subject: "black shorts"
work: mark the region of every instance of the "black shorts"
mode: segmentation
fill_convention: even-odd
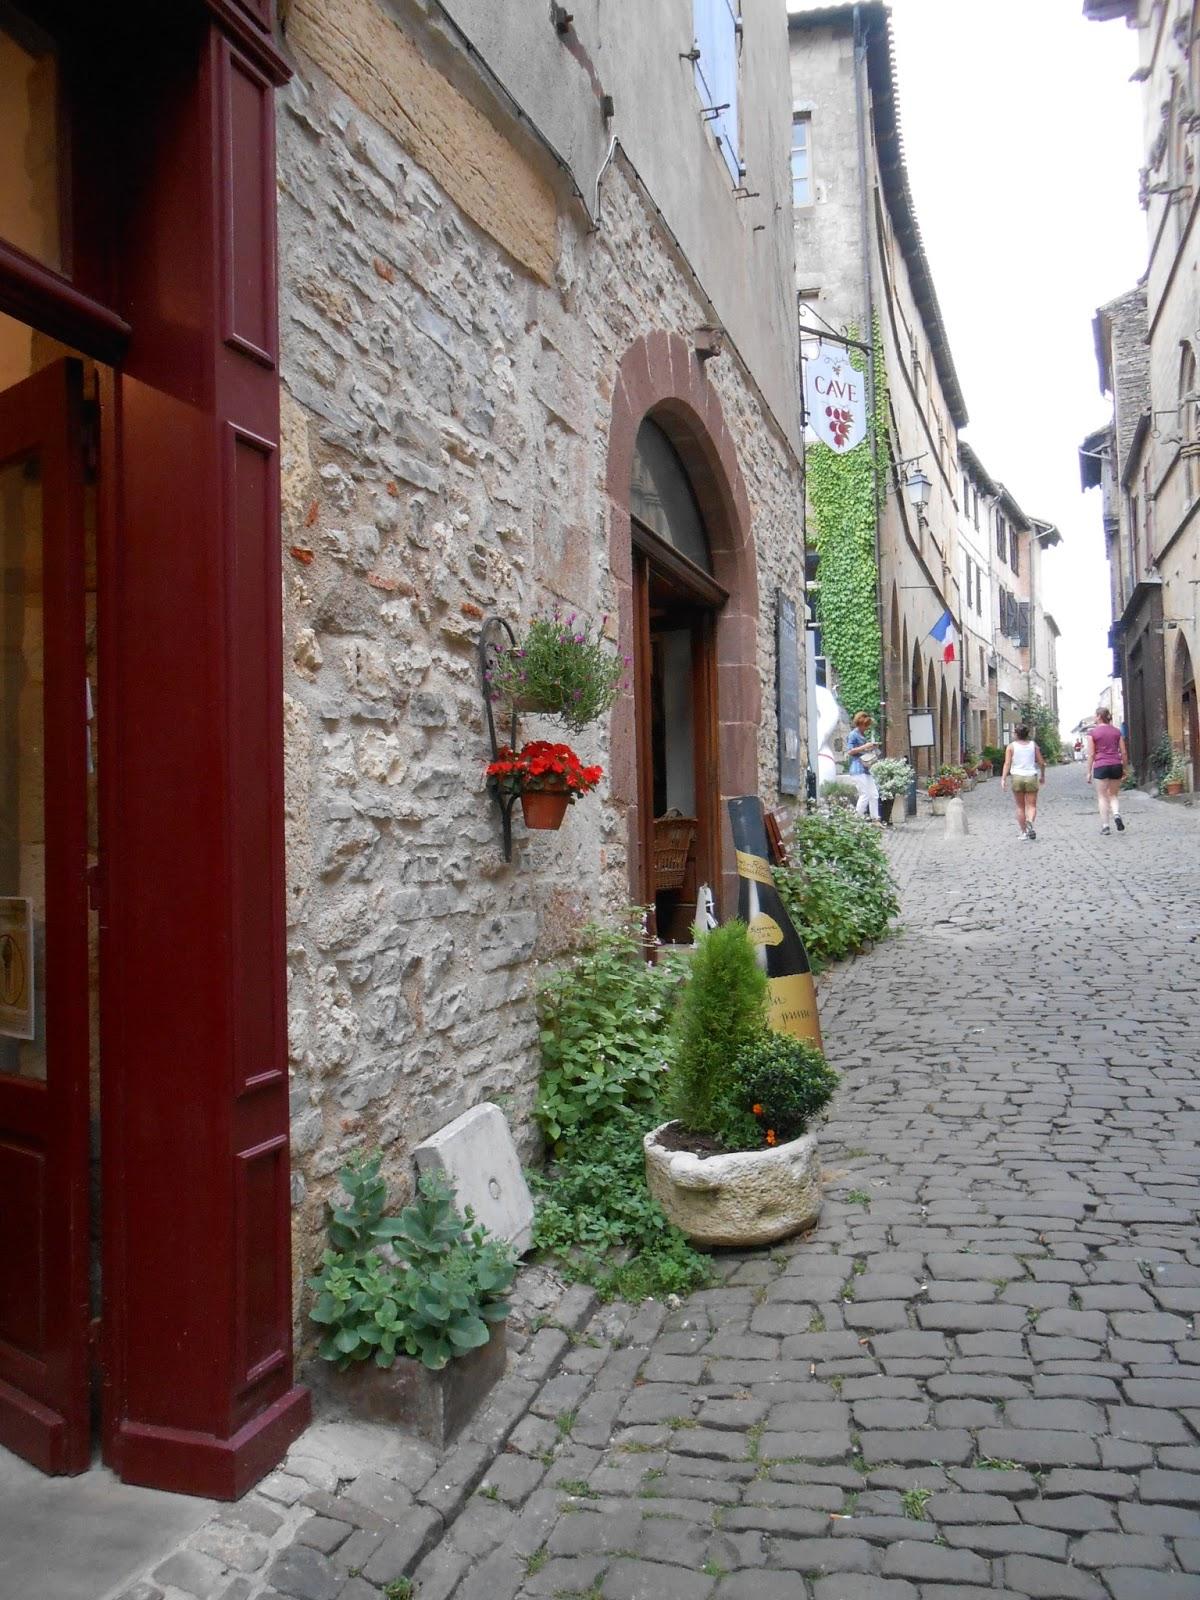
[[[1117,780],[1124,777],[1124,767],[1120,764],[1107,764],[1094,767],[1093,776],[1103,780]]]

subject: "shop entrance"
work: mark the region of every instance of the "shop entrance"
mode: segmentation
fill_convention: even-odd
[[[94,747],[89,715],[94,705],[95,658],[89,649],[88,498],[83,432],[83,368],[78,361],[60,360],[0,392],[0,1442],[47,1472],[79,1472],[90,1459],[90,1269],[89,1188],[95,932],[89,924],[88,873],[94,839]]]
[[[666,943],[691,942],[699,888],[706,884],[719,895],[719,784],[715,623],[728,595],[712,576],[710,548],[703,521],[684,466],[664,430],[647,419],[638,433],[631,499],[632,518],[639,815],[643,821],[641,902],[650,907],[656,935]]]

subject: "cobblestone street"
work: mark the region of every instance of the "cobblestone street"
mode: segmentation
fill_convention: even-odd
[[[817,1232],[771,1253],[720,1259],[721,1286],[671,1306],[590,1308],[575,1290],[563,1329],[545,1328],[527,1345],[506,1393],[442,1465],[415,1447],[364,1463],[349,1430],[316,1430],[280,1472],[199,1541],[212,1583],[203,1593],[364,1600],[409,1573],[422,1600],[511,1600],[515,1596],[602,1596],[604,1600],[977,1600],[1196,1600],[1200,1595],[1200,1258],[1200,1114],[1195,989],[1200,893],[1196,811],[1127,796],[1127,832],[1103,839],[1079,768],[1052,771],[1034,844],[1017,840],[1009,798],[994,781],[967,798],[970,836],[946,842],[940,822],[918,821],[888,838],[903,890],[902,931],[891,941],[833,974],[820,987],[828,1054],[845,1076],[823,1143],[828,1195]],[[235,1578],[236,1544],[258,1517],[260,1550]],[[162,1571],[133,1595],[175,1594]]]

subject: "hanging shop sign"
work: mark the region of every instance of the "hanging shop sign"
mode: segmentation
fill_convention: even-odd
[[[815,354],[808,357],[804,364],[804,380],[806,420],[819,439],[840,455],[852,450],[865,438],[867,422],[866,374],[852,367],[847,349],[841,345],[821,342]]]
[[[0,897],[0,1035],[31,1041],[35,1036],[32,900],[26,897]]]
[[[800,755],[801,706],[801,683],[797,607],[795,602],[781,591],[777,591],[777,707],[779,762],[779,784],[781,793],[797,797],[802,791],[803,776]]]

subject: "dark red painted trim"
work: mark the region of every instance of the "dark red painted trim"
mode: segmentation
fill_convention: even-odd
[[[99,360],[111,363],[119,360],[129,341],[131,326],[113,310],[78,290],[68,279],[37,262],[12,245],[0,240],[0,312],[26,323]]]
[[[271,0],[203,0],[204,5],[229,38],[236,44],[247,60],[253,63],[277,87],[287,83],[292,75],[292,67],[280,52],[271,34]]]
[[[311,1420],[311,1395],[299,1385],[288,1390],[238,1432],[227,1438],[178,1429],[129,1422],[121,1426],[118,1447],[123,1481],[166,1490],[226,1500],[238,1499],[278,1462],[296,1436]]]

